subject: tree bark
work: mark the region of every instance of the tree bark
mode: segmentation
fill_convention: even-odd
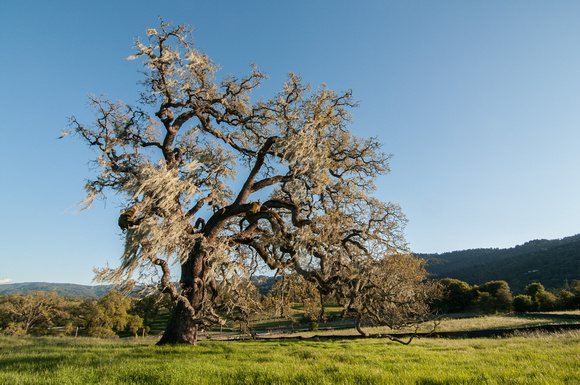
[[[362,319],[359,315],[359,317],[357,317],[356,325],[356,329],[361,335],[365,337],[369,337],[370,335],[363,330],[362,327]]]
[[[197,335],[196,331],[197,325],[194,323],[189,310],[185,308],[185,306],[182,302],[178,302],[172,309],[165,331],[162,337],[158,342],[157,345],[171,344],[186,344],[197,345]]]
[[[186,344],[197,345],[197,333],[199,322],[194,316],[200,314],[203,302],[205,291],[205,280],[206,276],[205,261],[205,254],[199,245],[195,246],[188,260],[181,265],[181,278],[180,283],[182,296],[186,297],[195,314],[193,314],[183,301],[177,301],[172,310],[163,335],[156,345],[173,344]]]

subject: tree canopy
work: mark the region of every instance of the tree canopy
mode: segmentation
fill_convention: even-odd
[[[296,273],[313,284],[322,296],[334,296],[348,313],[379,320],[389,318],[387,310],[407,306],[404,311],[393,311],[397,325],[423,315],[426,307],[408,305],[425,303],[434,287],[425,280],[424,266],[409,255],[403,232],[406,220],[399,206],[373,198],[374,179],[389,172],[389,159],[376,139],[356,137],[348,128],[351,121],[350,109],[357,105],[350,91],[338,93],[323,85],[314,89],[295,74],[290,74],[279,92],[269,99],[252,99],[252,94],[267,77],[254,65],[245,76],[228,75],[218,78],[219,66],[195,46],[188,26],[175,26],[161,21],[160,27],[146,29],[147,38],[135,40],[136,53],[128,58],[143,63],[142,93],[135,106],[92,95],[89,102],[96,114],[95,121],[88,126],[71,117],[69,129],[96,150],[97,173],[87,181],[84,208],[89,208],[97,197],[111,193],[120,194],[126,203],[118,222],[125,234],[126,247],[118,267],[99,270],[96,278],[128,286],[155,281],[159,290],[170,294],[175,304],[161,343],[196,343],[197,326],[237,319],[246,323],[250,314],[260,309],[257,292],[250,279],[255,273],[270,269],[278,274]],[[171,276],[172,265],[182,270],[178,281]]]

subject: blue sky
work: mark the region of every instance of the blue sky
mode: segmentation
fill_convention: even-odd
[[[290,1],[134,1],[21,1],[4,2],[0,7],[0,125],[3,148],[0,154],[1,199],[0,256],[0,282],[25,282],[38,281],[89,284],[93,277],[92,268],[117,264],[123,245],[116,223],[120,205],[114,196],[77,215],[68,209],[84,197],[83,186],[92,152],[75,138],[57,139],[71,115],[88,124],[93,116],[87,108],[87,94],[106,95],[132,104],[138,98],[139,62],[123,60],[133,53],[134,36],[143,36],[145,28],[158,26],[158,15],[176,24],[186,23],[194,27],[196,44],[223,68],[222,74],[247,74],[251,63],[255,63],[271,77],[261,90],[266,96],[279,89],[288,72],[297,73],[314,86],[324,83],[336,91],[352,89],[361,106],[354,111],[353,133],[380,138],[386,153],[392,153],[391,173],[377,181],[379,199],[400,203],[409,220],[406,232],[410,248],[417,252],[439,252],[482,247],[511,247],[533,239],[563,237],[580,233],[580,1]]]

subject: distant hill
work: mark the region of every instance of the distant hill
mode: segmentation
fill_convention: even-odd
[[[473,285],[480,285],[487,282],[498,280],[505,280],[515,294],[521,294],[527,285],[534,282],[539,282],[547,288],[560,288],[574,280],[580,280],[580,234],[574,236],[553,240],[534,240],[511,248],[503,249],[493,248],[456,251],[439,254],[416,254],[427,261],[427,270],[434,279],[453,278],[461,280]],[[89,286],[85,285],[35,282],[27,283],[4,284],[0,285],[0,294],[14,294],[18,292],[23,294],[30,291],[56,292],[60,297],[83,298],[99,298],[105,295],[114,286],[108,285]],[[260,294],[266,295],[274,283],[274,278],[269,276],[260,276],[254,278]]]
[[[100,298],[110,291],[112,287],[111,285],[101,285],[93,286],[62,283],[54,283],[33,282],[29,283],[24,283],[4,284],[0,285],[0,294],[14,294],[19,293],[24,294],[31,291],[42,291],[46,293],[55,292],[61,297],[78,298]]]
[[[261,275],[263,276],[257,276],[253,278],[254,286],[255,284],[257,288],[260,295],[268,295],[268,294],[275,282],[275,278],[272,276],[265,276]]]
[[[528,283],[539,282],[547,288],[560,288],[573,280],[580,280],[580,234],[573,236],[555,240],[534,240],[521,245],[506,249],[475,249],[451,252],[440,254],[417,254],[428,261],[427,269],[435,279],[439,279],[448,277],[458,279],[473,285],[477,285],[496,280],[505,280],[515,294],[521,294]]]
[[[101,298],[113,288],[113,285],[99,285],[95,286],[61,283],[30,282],[29,283],[0,284],[0,294],[5,294],[9,295],[18,293],[23,294],[33,291],[41,291],[46,293],[55,292],[61,297],[91,299]],[[267,295],[269,291],[274,283],[274,278],[269,276],[258,276],[253,278],[260,294]]]

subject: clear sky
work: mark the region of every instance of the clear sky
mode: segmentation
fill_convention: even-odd
[[[68,209],[84,197],[83,186],[92,152],[76,138],[57,139],[72,115],[89,124],[93,115],[87,108],[87,94],[106,95],[132,104],[138,98],[139,62],[123,60],[133,53],[134,37],[159,24],[158,15],[175,24],[187,23],[196,29],[195,42],[227,73],[244,75],[254,62],[271,77],[261,90],[268,95],[280,88],[288,72],[297,73],[314,86],[324,83],[336,91],[352,89],[361,106],[354,110],[354,134],[379,137],[385,152],[394,154],[389,175],[377,181],[379,199],[400,203],[409,220],[406,232],[410,248],[417,252],[439,252],[484,247],[511,247],[533,239],[555,239],[580,233],[580,1],[439,1],[235,0],[111,1],[20,0],[0,4],[0,122],[2,149],[0,156],[0,282],[63,282],[89,284],[93,277],[92,268],[117,264],[123,247],[117,223],[119,204],[114,196],[77,215]]]

